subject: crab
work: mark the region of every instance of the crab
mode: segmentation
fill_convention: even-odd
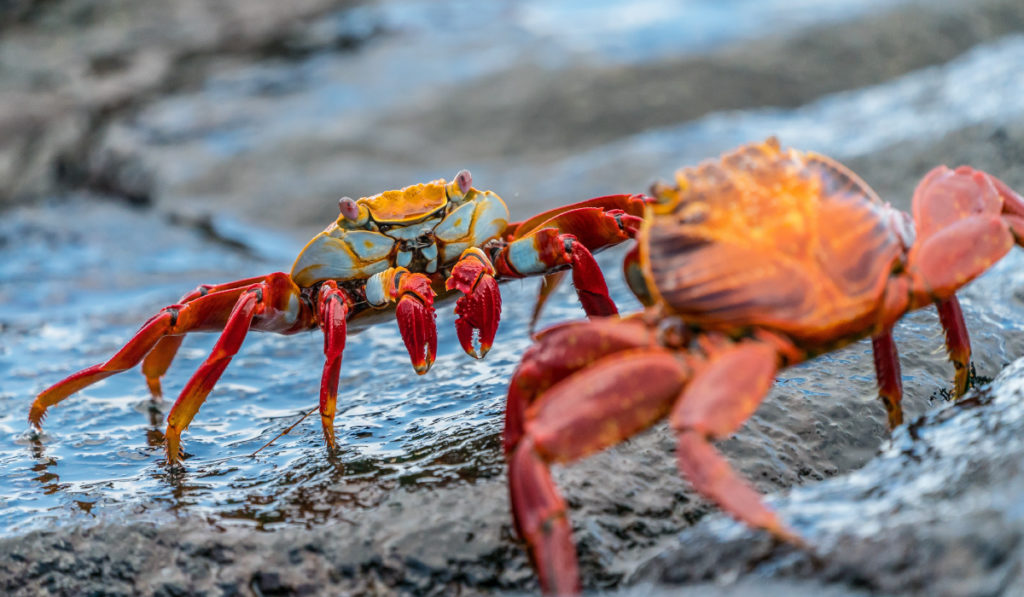
[[[774,137],[676,173],[676,186],[655,185],[636,249],[626,260],[627,280],[647,307],[633,316],[561,324],[539,333],[514,373],[509,387],[504,436],[513,517],[546,593],[569,594],[581,590],[566,504],[551,478],[550,465],[573,462],[618,443],[665,418],[677,437],[678,468],[696,490],[734,518],[786,541],[801,543],[747,482],[737,475],[712,443],[732,435],[753,414],[771,386],[778,370],[871,336],[880,392],[892,427],[901,422],[899,362],[891,331],[898,318],[912,310],[936,303],[956,372],[955,395],[967,390],[970,344],[955,292],[1024,240],[1024,199],[992,175],[968,167],[932,169],[918,185],[913,197],[913,219],[883,202],[856,174],[826,156],[782,148]]]
[[[497,281],[544,274],[546,283],[534,317],[552,287],[569,268],[582,306],[589,317],[618,313],[592,253],[631,238],[637,233],[647,196],[619,195],[600,197],[547,211],[525,221],[509,224],[509,210],[498,194],[473,188],[470,172],[462,170],[449,182],[441,179],[354,200],[345,196],[338,201],[339,217],[305,245],[288,274],[281,272],[214,285],[203,285],[155,314],[111,359],[73,374],[41,392],[32,403],[27,419],[38,430],[48,408],[81,389],[140,363],[154,401],[162,396],[161,382],[187,332],[220,331],[220,336],[211,353],[185,385],[169,413],[165,435],[167,462],[174,465],[182,458],[181,437],[251,329],[286,334],[322,329],[325,355],[319,405],[324,438],[328,448],[335,448],[334,420],[341,362],[347,334],[393,314],[417,374],[427,373],[435,358],[437,345],[434,298],[458,298],[455,307],[457,336],[466,353],[481,359],[491,347],[499,323],[501,302]]]

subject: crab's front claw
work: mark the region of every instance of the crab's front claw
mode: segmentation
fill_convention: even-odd
[[[459,317],[455,323],[459,341],[466,353],[475,358],[483,358],[491,348],[500,321],[501,305],[501,298],[497,283],[494,277],[495,271],[491,261],[481,249],[472,247],[463,252],[446,283],[447,290],[458,290],[464,294],[456,303],[455,312]],[[477,334],[474,343],[474,330]]]
[[[400,332],[408,351],[415,371],[422,376],[430,369],[435,359],[437,346],[437,339],[433,301],[434,294],[428,277],[422,274],[403,271],[396,274],[396,295],[398,302],[396,310],[396,316]]]

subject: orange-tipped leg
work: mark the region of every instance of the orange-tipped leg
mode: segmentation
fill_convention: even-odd
[[[250,327],[253,317],[261,311],[264,303],[265,285],[261,284],[242,292],[230,315],[221,335],[209,356],[191,377],[171,409],[165,434],[168,464],[177,463],[181,458],[180,435],[188,426],[225,369],[239,349]]]
[[[159,340],[156,345],[145,357],[142,363],[142,371],[145,377],[152,396],[156,399],[162,398],[161,379],[168,369],[184,339],[183,335],[167,336]],[[185,295],[179,300],[179,305],[184,305],[209,294],[232,290],[238,290],[251,286],[264,280],[267,276],[260,276],[216,285],[204,284]],[[232,307],[228,303],[225,313]]]
[[[457,289],[465,295],[456,302],[455,312],[459,318],[455,321],[457,335],[464,350],[475,358],[483,358],[491,348],[499,324],[501,309],[501,297],[497,283],[494,278],[495,270],[490,260],[482,250],[476,247],[472,247],[464,251],[445,284],[448,290]],[[479,347],[479,352],[474,342],[474,332],[476,332],[476,343]]]
[[[35,428],[40,426],[48,408],[74,393],[111,375],[134,367],[153,350],[159,349],[160,353],[146,369],[150,389],[159,392],[159,379],[170,362],[180,341],[178,337],[188,332],[221,329],[242,291],[237,282],[216,287],[220,290],[177,304],[166,307],[147,321],[133,337],[115,355],[105,362],[82,370],[53,385],[39,394],[30,408],[29,421]]]
[[[948,355],[955,367],[955,398],[959,399],[967,392],[969,381],[971,346],[966,325],[958,299],[954,295],[948,299],[938,302],[936,306],[940,320],[945,332],[945,338]]]
[[[770,388],[777,368],[777,353],[771,346],[757,343],[745,343],[710,355],[707,365],[697,372],[671,414],[670,424],[678,433],[678,458],[680,470],[698,492],[710,499],[731,516],[753,527],[765,529],[780,539],[802,545],[800,538],[785,527],[774,512],[765,505],[757,491],[738,475],[712,445],[711,441],[728,437],[743,424],[756,409]]]
[[[891,329],[887,329],[872,338],[872,347],[879,393],[879,398],[885,407],[887,414],[889,429],[894,429],[903,422],[902,399],[902,384],[900,363],[897,348],[894,342]]]
[[[340,370],[347,332],[347,317],[352,300],[344,290],[338,288],[336,282],[328,280],[321,287],[319,297],[319,323],[324,335],[324,343],[325,363],[322,376],[320,398],[320,412],[324,437],[328,448],[332,450],[336,448],[334,422]]]

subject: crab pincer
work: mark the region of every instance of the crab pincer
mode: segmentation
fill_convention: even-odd
[[[379,276],[388,300],[396,302],[396,317],[400,333],[410,356],[413,367],[418,374],[422,375],[429,371],[436,357],[437,339],[435,320],[436,315],[433,304],[435,294],[432,288],[430,278],[420,273],[413,273],[403,267],[397,267],[373,276],[371,280]],[[368,291],[373,288],[374,284],[367,284]]]
[[[459,290],[463,295],[456,303],[455,314],[459,316],[455,323],[459,341],[466,353],[475,358],[483,358],[491,348],[500,321],[501,305],[501,298],[492,263],[485,253],[477,247],[472,247],[464,251],[446,282],[446,290]],[[476,334],[476,346],[474,342],[474,330]]]

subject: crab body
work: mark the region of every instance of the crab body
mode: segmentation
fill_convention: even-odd
[[[509,223],[509,211],[498,194],[473,188],[469,171],[460,171],[452,181],[438,180],[355,200],[345,197],[339,200],[339,218],[311,240],[299,254],[289,275],[282,272],[216,285],[203,285],[149,319],[118,353],[107,361],[79,371],[38,394],[29,411],[29,423],[39,428],[48,408],[86,386],[140,363],[154,399],[162,395],[161,382],[187,332],[218,331],[221,334],[210,355],[188,381],[169,413],[166,437],[168,463],[180,460],[180,435],[190,423],[250,329],[286,334],[319,329],[324,333],[325,363],[321,382],[320,411],[325,439],[330,448],[335,446],[333,426],[341,362],[347,331],[394,316],[417,373],[425,374],[434,361],[437,344],[434,304],[435,296],[456,298],[456,332],[463,347],[471,356],[482,357],[492,345],[500,317],[501,298],[496,284],[501,280],[542,274],[554,281],[569,269],[587,315],[609,315],[617,312],[591,253],[635,236],[647,198],[641,195],[621,195],[597,198],[547,211],[522,223]]]
[[[626,259],[627,279],[648,309],[632,317],[565,324],[541,332],[517,369],[509,386],[504,444],[508,460],[511,501],[517,530],[527,543],[545,592],[562,594],[579,591],[577,567],[565,505],[550,475],[549,464],[570,462],[609,447],[665,418],[676,433],[678,465],[697,490],[736,518],[788,541],[800,542],[714,448],[713,442],[733,434],[758,407],[779,369],[871,336],[880,393],[892,426],[902,422],[899,362],[891,331],[899,317],[913,309],[936,303],[945,332],[948,352],[957,369],[955,395],[966,391],[970,346],[955,291],[988,268],[1024,238],[1024,200],[995,177],[966,167],[935,169],[920,182],[913,199],[913,219],[882,202],[866,184],[846,168],[825,156],[782,149],[771,139],[677,173],[675,186],[657,185],[634,251]]]

